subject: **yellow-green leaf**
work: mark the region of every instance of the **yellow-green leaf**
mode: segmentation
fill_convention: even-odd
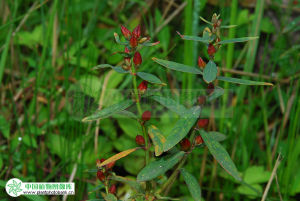
[[[217,68],[216,64],[212,61],[210,60],[205,67],[203,73],[203,78],[206,83],[208,83],[212,82],[216,79],[218,71]]]
[[[166,141],[165,137],[161,134],[161,132],[158,128],[153,125],[152,125],[148,128],[148,132],[151,139],[154,145],[155,155],[158,156],[162,154],[163,152],[163,145]]]
[[[233,43],[242,42],[246,42],[252,40],[258,39],[260,37],[244,37],[240,38],[236,38],[225,40],[221,40],[223,41],[218,42],[218,44],[226,44]]]
[[[114,156],[111,157],[101,163],[97,164],[98,168],[99,168],[106,165],[110,163],[118,160],[130,154],[140,148],[141,147],[138,147],[134,148],[126,150],[114,155]]]

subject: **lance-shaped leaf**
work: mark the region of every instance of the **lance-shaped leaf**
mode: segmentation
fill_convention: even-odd
[[[121,67],[119,66],[113,66],[109,64],[101,64],[99,65],[98,65],[92,68],[95,69],[110,68],[111,68],[117,72],[120,73],[125,74],[130,72],[125,70]]]
[[[212,61],[210,60],[206,65],[203,72],[203,78],[206,83],[209,83],[215,80],[217,76],[218,71],[217,68],[216,64]]]
[[[162,154],[163,152],[163,144],[164,144],[166,140],[164,136],[162,135],[160,130],[156,127],[153,125],[152,125],[148,128],[148,132],[151,139],[154,145],[155,155],[158,156]]]
[[[204,141],[210,152],[218,162],[229,174],[233,176],[236,180],[241,181],[239,174],[235,165],[227,152],[220,143],[215,140],[214,139],[210,134],[203,130],[200,130],[201,137],[202,137]]]
[[[117,176],[113,176],[109,177],[109,179],[117,181],[128,184],[129,185],[133,188],[138,192],[141,193],[145,193],[144,189],[142,188],[141,184],[136,181],[125,177]]]
[[[171,131],[170,135],[166,138],[166,141],[164,145],[164,152],[168,151],[181,141],[189,132],[192,127],[193,127],[200,115],[201,109],[199,106],[196,106],[192,108],[188,110],[187,109],[186,115],[182,116],[177,122],[175,126]]]
[[[126,156],[139,149],[141,148],[139,147],[135,147],[137,148],[134,148],[126,150],[114,155],[114,156],[111,157],[101,163],[98,163],[97,166],[99,168],[106,165],[110,163],[118,160]]]
[[[201,191],[200,186],[196,178],[191,174],[184,169],[182,168],[180,171],[183,177],[185,182],[187,185],[190,192],[192,196],[195,201],[201,201]]]
[[[147,81],[151,83],[165,85],[165,84],[161,82],[161,80],[157,77],[155,75],[143,72],[138,72],[137,75],[142,79]]]
[[[216,86],[212,94],[208,96],[207,100],[210,102],[210,101],[214,100],[219,97],[223,95],[224,93],[224,89],[220,87],[217,86],[217,88]]]
[[[159,44],[161,42],[159,41],[151,43],[152,42],[148,41],[143,43],[140,45],[147,46],[154,46]]]
[[[233,28],[239,25],[223,25],[219,27],[222,28]]]
[[[223,141],[227,138],[226,135],[223,134],[219,132],[213,131],[209,131],[211,132],[207,132],[209,136],[210,136],[213,141],[217,141],[219,142]],[[197,131],[200,133],[200,130]]]
[[[166,98],[161,96],[152,96],[151,98],[154,100],[158,102],[162,105],[166,107],[170,110],[178,114],[178,115],[182,115],[185,114],[185,113],[187,109],[182,105],[174,100],[170,98]]]
[[[166,60],[164,60],[153,57],[152,60],[161,65],[172,70],[176,70],[177,71],[189,73],[196,74],[202,74],[202,71],[200,69],[190,66],[174,62]]]
[[[203,37],[193,36],[185,35],[181,35],[177,30],[177,34],[184,40],[190,40],[198,42],[202,42],[203,43],[208,44],[210,43],[212,39],[211,38]]]
[[[163,174],[170,169],[175,165],[181,160],[185,153],[181,151],[169,157],[164,157],[159,160],[155,161],[154,161],[150,163],[140,171],[137,177],[137,181],[139,182],[152,180],[153,179]]]
[[[118,34],[116,33],[114,33],[115,40],[118,44],[123,45],[128,45],[129,44],[127,40],[126,42],[121,42]]]
[[[225,40],[221,40],[223,41],[218,42],[218,44],[227,44],[231,43],[246,42],[252,40],[258,39],[260,37],[243,37],[241,38],[236,38]]]
[[[83,122],[106,118],[113,115],[114,114],[120,112],[124,110],[133,104],[133,100],[125,100],[123,101],[118,103],[107,107],[103,109],[99,110],[98,110],[93,114],[87,117],[86,117],[82,120]]]
[[[257,81],[247,80],[235,78],[228,77],[218,76],[217,79],[219,80],[228,82],[233,83],[245,85],[266,85],[273,86],[273,84],[271,83],[261,82]]]

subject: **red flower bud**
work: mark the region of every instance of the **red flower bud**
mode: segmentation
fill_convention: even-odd
[[[206,89],[207,94],[211,95],[209,94],[213,93],[214,89],[215,88],[213,83],[209,83],[207,87],[207,91]]]
[[[109,188],[109,193],[114,194],[116,194],[116,185],[114,184],[110,186],[112,187]]]
[[[105,177],[104,173],[100,170],[98,170],[97,173],[97,178],[102,182],[104,182],[105,181]]]
[[[207,119],[199,119],[197,123],[197,124],[199,128],[203,128],[207,127],[207,126],[209,122],[209,120]]]
[[[202,70],[206,65],[206,64],[200,56],[198,58],[198,65]]]
[[[216,52],[216,50],[214,46],[212,46],[214,45],[210,43],[208,47],[207,51],[210,56],[213,56]]]
[[[102,158],[100,159],[100,163],[102,163],[107,159]]]
[[[141,29],[139,24],[138,27],[137,25],[133,31],[132,30],[132,35],[136,37],[137,39],[140,38],[141,34]]]
[[[201,136],[199,135],[200,136],[196,136],[195,140],[195,144],[198,145],[199,145],[203,143],[203,140]]]
[[[131,33],[125,26],[121,25],[121,31],[124,37],[128,40],[130,39],[131,35]]]
[[[204,105],[206,102],[206,96],[199,96],[198,99],[198,104],[200,105]]]
[[[136,37],[134,36],[131,37],[129,42],[131,47],[134,48],[138,45],[138,41]]]
[[[130,52],[129,48],[127,47],[126,46],[124,52],[129,54]]]
[[[191,144],[189,140],[190,139],[185,138],[180,142],[181,150],[184,151],[188,151],[190,148]]]
[[[133,58],[133,63],[134,61],[135,66],[139,66],[142,62],[142,58],[140,53],[137,51],[136,51]]]
[[[145,145],[145,140],[143,136],[139,135],[137,135],[135,139],[136,143],[137,144],[141,146]]]
[[[148,82],[144,80],[145,81],[143,81],[139,84],[138,89],[141,94],[145,93],[146,89],[147,91]]]
[[[145,111],[142,115],[142,119],[143,121],[147,121],[151,119],[151,112],[149,111]]]

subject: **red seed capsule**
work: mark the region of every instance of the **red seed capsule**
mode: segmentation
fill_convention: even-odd
[[[135,66],[139,66],[142,62],[142,58],[141,54],[137,51],[136,51],[133,58],[133,63],[134,61]]]
[[[131,37],[129,42],[131,47],[133,48],[137,47],[138,43],[138,41],[136,37],[134,36]]]
[[[198,145],[199,145],[203,143],[203,140],[201,136],[199,135],[200,136],[196,136],[195,140],[195,144]]]
[[[141,94],[144,94],[146,91],[148,86],[148,82],[144,80],[145,81],[143,81],[139,84],[138,89]]]
[[[189,140],[190,139],[185,138],[180,142],[181,150],[184,151],[188,151],[190,148],[191,144]]]
[[[131,33],[125,26],[121,25],[121,31],[124,37],[128,40],[130,39],[131,35]]]
[[[207,94],[211,95],[209,94],[213,93],[214,89],[215,88],[213,83],[209,83],[207,87],[207,91],[206,89]]]
[[[207,127],[207,126],[209,122],[209,120],[207,119],[199,119],[197,123],[197,124],[199,128],[203,128]]]
[[[210,43],[208,47],[207,51],[210,56],[213,56],[216,52],[216,50],[214,46],[212,46],[214,45]]]
[[[205,69],[203,68],[207,65],[206,64],[200,56],[198,58],[198,65],[201,69]]]
[[[141,34],[141,28],[139,24],[136,28],[135,26],[135,28],[132,32],[132,35],[136,37],[137,39],[140,38]]]
[[[114,194],[116,194],[116,189],[117,191],[116,186],[114,183],[112,186],[111,184],[111,187],[109,189],[109,193]]]
[[[105,177],[104,173],[100,170],[98,170],[97,173],[97,178],[102,182],[104,182],[105,181]]]
[[[145,145],[145,140],[143,136],[139,135],[137,135],[135,139],[136,143],[137,144],[141,146]]]
[[[206,96],[199,96],[198,99],[198,104],[200,105],[204,105],[206,102]]]
[[[101,158],[100,161],[102,163],[107,159]]]
[[[142,115],[142,119],[143,121],[147,121],[151,119],[151,112],[149,111],[145,111]]]

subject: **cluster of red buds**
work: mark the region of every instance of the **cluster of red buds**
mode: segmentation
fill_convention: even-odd
[[[124,26],[121,25],[121,30],[122,34],[129,43],[129,46],[124,48],[126,49],[124,51],[126,55],[124,58],[124,65],[122,66],[124,70],[129,70],[131,67],[131,58],[133,53],[133,62],[136,68],[142,63],[142,57],[140,53],[141,52],[136,51],[137,46],[151,39],[148,37],[141,37],[141,29],[140,25],[134,28],[135,29],[131,32]]]
[[[212,92],[213,94],[214,88],[215,88],[213,83],[209,83],[207,86],[207,87],[206,91],[209,96]]]
[[[142,120],[145,122],[150,120],[151,118],[151,112],[149,111],[145,111],[142,115]]]
[[[115,162],[112,162],[104,166],[104,168],[98,169],[97,173],[97,177],[105,186],[108,185],[108,178],[111,174],[111,171],[113,167],[115,164]],[[113,194],[117,193],[116,192],[116,185],[112,184],[114,185],[110,185],[109,192]],[[106,160],[102,158],[101,160],[97,159],[96,164],[98,165],[105,161]]]

